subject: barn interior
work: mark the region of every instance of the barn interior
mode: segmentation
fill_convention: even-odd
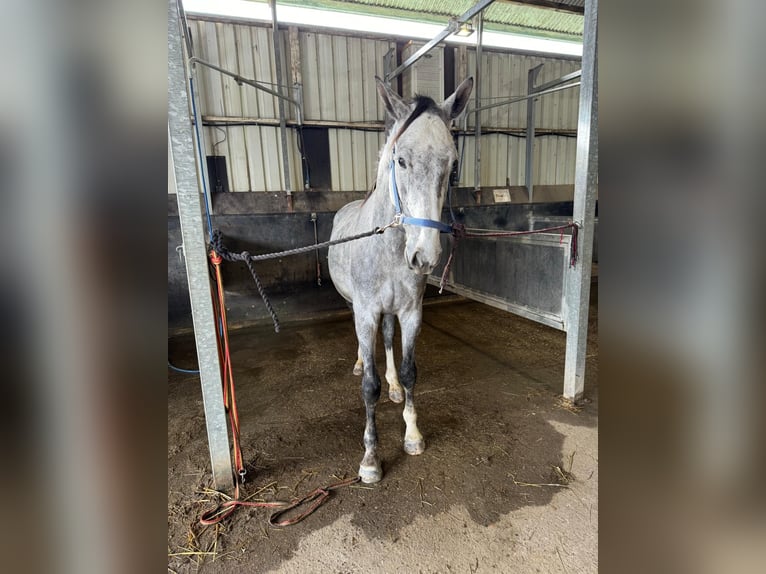
[[[206,12],[203,2],[169,1],[169,67],[175,66],[181,100],[169,111],[168,252],[168,495],[168,569],[174,572],[478,572],[593,572],[597,571],[598,498],[598,240],[595,120],[595,38],[597,2],[588,0],[491,2],[353,1],[318,0],[307,8],[336,17],[345,13],[431,25],[435,42],[401,33],[378,33],[290,20],[300,2],[248,3],[257,16]],[[438,286],[454,238],[443,237],[443,263],[433,272],[424,300],[423,326],[417,345],[418,381],[414,396],[427,450],[415,458],[404,453],[401,408],[382,393],[377,412],[384,476],[379,484],[355,484],[333,492],[318,510],[293,527],[272,527],[268,509],[242,508],[217,525],[199,525],[201,512],[233,495],[232,486],[217,475],[213,433],[223,435],[229,460],[230,431],[212,428],[211,411],[223,418],[223,405],[211,401],[221,380],[214,320],[205,325],[197,294],[211,289],[207,250],[210,230],[220,230],[231,252],[271,253],[327,242],[335,212],[351,200],[364,198],[376,177],[379,149],[385,141],[385,111],[375,89],[375,75],[387,80],[404,98],[423,93],[441,102],[469,74],[477,80],[471,106],[452,128],[459,158],[451,177],[451,198],[441,218],[475,229],[537,233],[521,236],[460,240],[442,293]],[[331,283],[326,247],[255,263],[259,280],[280,323],[279,333],[246,264],[224,261],[221,268],[246,477],[241,498],[285,501],[356,474],[363,450],[364,408],[354,367],[356,343],[350,311]],[[491,40],[511,36],[547,41],[550,47],[507,47]],[[380,345],[378,367],[386,362]]]

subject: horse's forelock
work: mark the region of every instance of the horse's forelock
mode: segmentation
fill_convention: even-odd
[[[442,116],[442,110],[430,96],[416,95],[411,102],[415,104],[414,109],[396,133],[394,140],[395,143],[418,117],[427,112],[432,112]]]

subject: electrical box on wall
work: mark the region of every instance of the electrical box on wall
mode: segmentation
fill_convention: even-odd
[[[444,56],[443,47],[437,47],[432,49],[406,70],[402,74],[402,93],[404,97],[410,98],[417,94],[429,96],[437,102],[444,101],[444,67],[443,62]],[[402,62],[407,59],[424,45],[410,42],[402,51]]]

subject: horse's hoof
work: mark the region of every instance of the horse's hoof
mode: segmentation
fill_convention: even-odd
[[[356,363],[353,369],[353,374],[357,376],[359,376],[363,375],[363,364],[361,363]]]
[[[368,484],[372,483],[376,483],[380,481],[382,477],[382,471],[380,467],[360,465],[359,472],[359,476],[362,482]]]
[[[404,445],[404,449],[407,454],[412,455],[419,455],[423,453],[425,449],[425,442],[421,439],[422,440],[410,441],[405,440]]]
[[[397,389],[393,389],[389,388],[389,399],[394,403],[398,404],[404,402],[404,396],[401,388]]]

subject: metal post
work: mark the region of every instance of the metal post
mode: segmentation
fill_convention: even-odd
[[[395,60],[396,50],[393,46],[385,53],[384,58],[384,64],[383,66],[385,82],[390,88],[391,81],[388,79],[395,65]]]
[[[533,203],[533,184],[534,154],[535,122],[535,98],[527,98],[527,112],[525,174],[525,184],[528,194],[528,202]],[[528,86],[527,95],[532,94],[535,90],[534,85],[538,75],[544,64],[540,64],[528,71]]]
[[[292,212],[292,190],[290,174],[290,164],[288,155],[287,134],[286,130],[284,102],[281,96],[278,100],[278,106],[280,125],[281,142],[283,161],[284,179],[287,196],[288,206],[288,210]],[[281,53],[276,8],[276,0],[269,0],[269,5],[271,9],[273,30],[273,44],[274,50],[277,91],[282,95],[282,68]]]
[[[204,407],[214,483],[217,490],[230,490],[234,487],[228,436],[223,401],[222,384],[208,271],[208,266],[193,142],[187,79],[181,38],[177,0],[168,0],[168,130],[175,176],[179,216],[183,241]]]
[[[477,203],[481,204],[481,112],[477,110],[481,107],[481,79],[482,57],[483,23],[483,11],[478,14],[477,31],[476,60],[475,80],[474,84],[475,106],[476,110],[475,115],[475,150],[474,183],[474,193]]]
[[[566,326],[567,336],[565,366],[564,398],[577,402],[583,395],[588,321],[595,207],[598,167],[598,94],[597,59],[597,22],[598,0],[586,0],[585,8],[582,67],[578,128],[573,219],[580,225],[578,244],[579,255],[576,267],[567,275],[566,298],[567,307]]]

